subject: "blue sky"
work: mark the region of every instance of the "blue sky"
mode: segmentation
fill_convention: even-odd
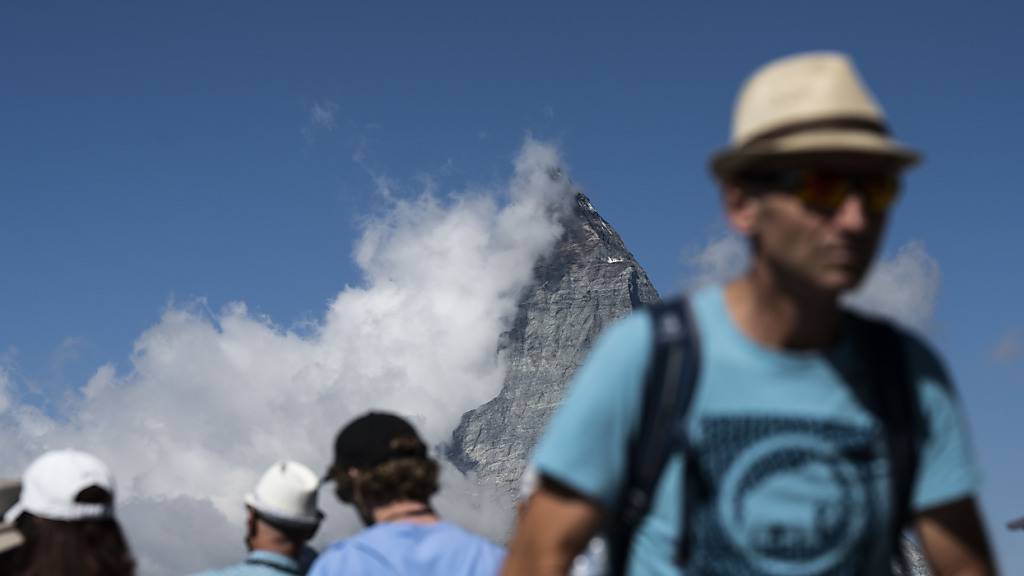
[[[986,476],[984,504],[1007,573],[1024,572],[1023,535],[1007,534],[1004,522],[1024,513],[1024,466],[1012,431],[1024,402],[1024,322],[1019,220],[1024,198],[1017,189],[1024,82],[1016,70],[1024,45],[1018,30],[1024,10],[1010,2],[970,6],[950,3],[650,3],[643,7],[580,3],[359,3],[183,2],[174,4],[34,2],[0,8],[0,263],[0,359],[19,399],[54,412],[105,363],[129,372],[134,342],[173,304],[206,307],[212,317],[230,303],[244,300],[250,313],[300,333],[319,322],[338,291],[368,281],[351,256],[365,227],[392,206],[382,189],[404,198],[434,186],[440,193],[503,186],[526,135],[555,143],[600,212],[615,226],[662,293],[675,292],[688,277],[684,255],[721,236],[723,225],[704,161],[726,141],[733,96],[744,75],[769,58],[807,49],[839,49],[851,53],[890,116],[895,135],[926,154],[894,214],[886,252],[919,240],[942,274],[929,336],[946,357],[959,383]]]

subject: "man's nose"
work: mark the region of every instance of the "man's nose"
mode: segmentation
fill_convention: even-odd
[[[868,213],[865,199],[862,194],[854,193],[849,193],[845,198],[836,211],[833,216],[833,222],[845,231],[852,232],[861,232],[868,228],[871,217]]]

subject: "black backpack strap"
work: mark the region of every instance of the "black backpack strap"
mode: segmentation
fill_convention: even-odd
[[[697,506],[708,501],[710,489],[700,473],[699,462],[688,438],[681,438],[682,444],[681,448],[685,463],[682,484],[682,492],[680,516],[681,524],[679,538],[676,544],[675,561],[678,566],[685,567],[689,562],[693,541],[692,534],[694,530],[693,513]]]
[[[696,329],[687,301],[682,298],[650,307],[654,332],[653,352],[644,383],[643,410],[638,434],[630,441],[627,477],[619,500],[619,504],[608,525],[609,566],[611,574],[624,574],[633,537],[641,522],[650,509],[658,481],[671,453],[677,448],[676,422],[687,413],[696,386],[700,356]]]
[[[866,320],[864,337],[875,398],[875,410],[883,425],[889,454],[890,482],[892,508],[890,531],[896,564],[903,574],[910,574],[902,550],[903,531],[911,523],[913,515],[913,495],[919,462],[923,429],[918,397],[907,363],[907,349],[904,338],[888,323]]]

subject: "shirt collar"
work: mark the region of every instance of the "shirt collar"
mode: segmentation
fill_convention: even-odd
[[[252,560],[278,567],[285,570],[296,571],[299,569],[299,562],[295,559],[278,553],[262,550],[254,550],[247,555],[246,560]]]

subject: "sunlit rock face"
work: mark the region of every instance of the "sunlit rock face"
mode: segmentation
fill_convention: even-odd
[[[903,572],[899,565],[894,565],[894,576],[933,576],[926,559],[921,551],[914,542],[908,539],[904,539],[902,543],[903,547],[903,551],[906,561],[906,567],[909,572]]]
[[[644,304],[657,301],[659,297],[647,276],[615,231],[596,211],[586,196],[578,192],[575,206],[564,222],[565,231],[553,252],[536,266],[534,284],[522,297],[513,326],[503,337],[500,349],[508,364],[508,371],[501,391],[497,397],[464,416],[447,450],[450,458],[463,470],[473,470],[482,478],[514,490],[532,449],[548,420],[561,401],[568,382],[601,331],[610,323]]]

